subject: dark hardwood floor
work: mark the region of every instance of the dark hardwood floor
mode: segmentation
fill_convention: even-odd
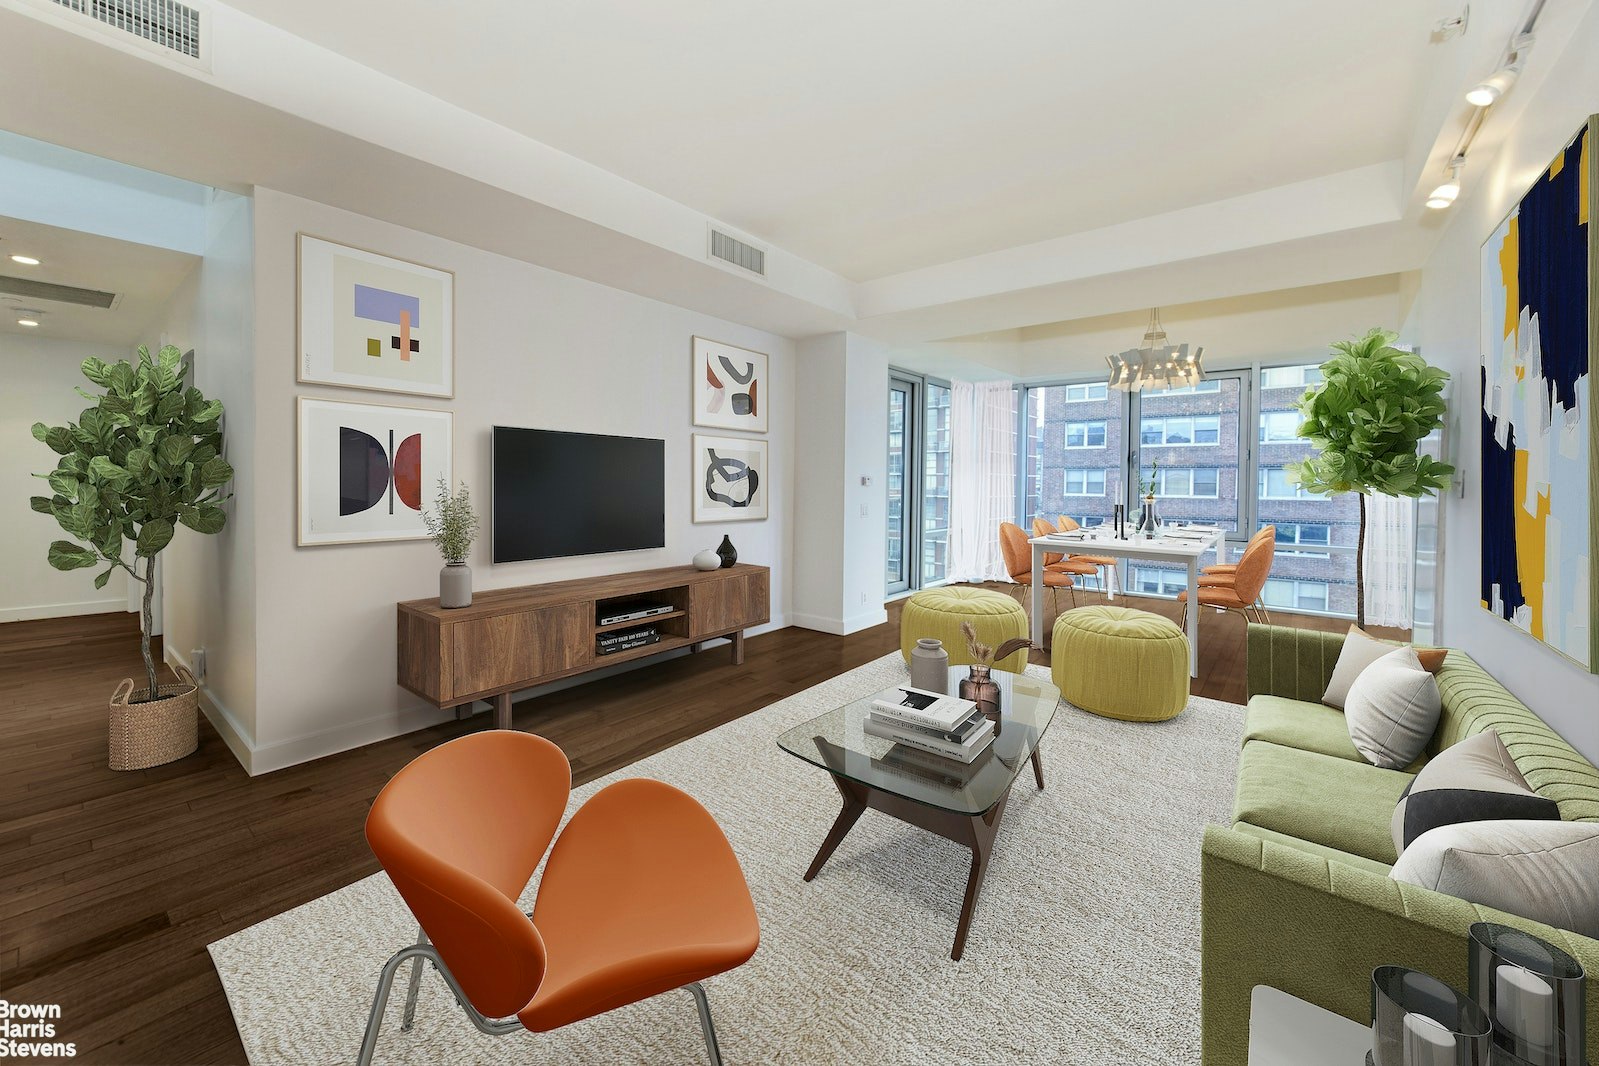
[[[488,726],[487,713],[256,778],[247,777],[209,724],[202,721],[200,750],[182,761],[145,771],[117,773],[106,768],[106,703],[117,681],[141,669],[134,616],[121,614],[0,625],[0,704],[5,739],[0,751],[0,996],[13,1002],[61,1005],[60,1039],[77,1042],[79,1062],[127,1064],[240,1063],[245,1059],[219,980],[206,952],[206,944],[377,871],[361,827],[371,800],[389,777],[417,754],[450,738]],[[680,658],[520,703],[515,708],[516,727],[536,731],[563,747],[581,784],[898,648],[898,607],[890,603],[888,624],[843,638],[792,628],[750,639],[745,667],[732,667],[726,649]],[[1244,646],[1242,619],[1205,612],[1201,624],[1201,673],[1194,693],[1235,702],[1243,698]],[[1341,631],[1344,621],[1281,615],[1278,622]],[[1133,604],[1176,617],[1176,603],[1134,598]]]

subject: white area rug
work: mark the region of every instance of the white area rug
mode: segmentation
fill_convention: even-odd
[[[1123,724],[1063,705],[1042,745],[1047,788],[1039,793],[1025,770],[1012,793],[962,962],[948,959],[970,860],[966,849],[869,810],[812,884],[801,877],[840,805],[826,773],[779,750],[775,738],[782,729],[906,678],[897,652],[575,790],[571,809],[614,777],[649,776],[694,794],[719,819],[743,865],[762,924],[762,945],[751,963],[706,983],[727,1063],[879,1064],[1198,1063],[1199,861],[1202,826],[1229,820],[1243,708],[1195,697],[1184,714],[1164,724]],[[354,1061],[381,965],[415,936],[415,923],[381,873],[209,946],[252,1064],[324,1064]],[[441,978],[425,976],[414,1031],[399,1031],[404,985],[397,981],[376,1055],[379,1064],[701,1063],[705,1054],[691,997],[677,991],[549,1034],[480,1035],[457,1009]]]

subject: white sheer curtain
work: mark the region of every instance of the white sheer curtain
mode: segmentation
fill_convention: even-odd
[[[1000,552],[998,523],[1015,520],[1016,507],[1016,392],[1010,381],[974,383],[956,382],[952,384],[950,423],[951,451],[950,518],[948,577],[951,582],[1007,579]]]
[[[1365,611],[1367,624],[1408,629],[1412,627],[1413,581],[1415,565],[1415,525],[1416,501],[1408,498],[1371,495],[1366,498],[1367,518],[1366,543],[1364,555]]]

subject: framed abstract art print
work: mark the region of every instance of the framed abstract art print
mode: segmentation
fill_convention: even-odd
[[[768,355],[699,337],[692,340],[694,404],[694,425],[718,429],[762,433],[768,431]]]
[[[301,396],[298,402],[298,544],[302,546],[421,539],[429,536],[422,520],[422,506],[432,500],[441,477],[452,483],[453,416],[450,412],[333,401]]]
[[[693,499],[692,522],[699,523],[762,520],[768,518],[768,445],[765,440],[693,434]]]
[[[446,398],[453,397],[453,273],[335,243],[303,233],[297,235],[298,279],[297,375],[300,382]]]
[[[1593,355],[1599,342],[1599,187],[1592,179],[1592,153],[1599,138],[1599,116],[1595,116],[1560,150],[1482,247],[1481,606],[1590,671],[1599,673],[1599,590],[1592,567],[1599,552],[1599,386],[1594,377]]]

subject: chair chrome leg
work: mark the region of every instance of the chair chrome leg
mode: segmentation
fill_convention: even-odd
[[[426,959],[419,955],[413,963],[402,1020],[401,1032],[410,1032],[414,1025],[415,1011],[421,978]],[[429,943],[426,933],[419,927],[419,936],[417,944],[423,946]]]
[[[400,966],[408,959],[416,957],[419,962],[431,950],[421,945],[414,945],[397,951],[383,967],[360,1050],[356,1062],[357,1066],[370,1066],[394,978]]]
[[[697,1007],[709,1060],[711,1066],[722,1066],[722,1062],[706,992],[698,981],[685,986],[693,996]]]

